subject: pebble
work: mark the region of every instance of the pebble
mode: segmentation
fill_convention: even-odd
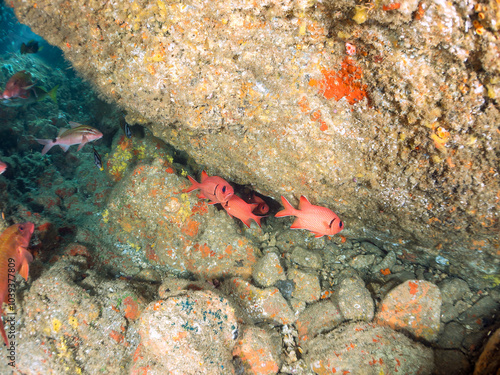
[[[304,346],[305,353],[304,359],[310,371],[317,374],[381,374],[430,375],[434,366],[433,350],[413,341],[402,334],[394,331],[392,329],[364,322],[354,322],[343,325],[324,335],[319,336],[307,342]]]
[[[374,303],[372,298],[362,279],[357,276],[351,276],[343,279],[340,283],[334,298],[338,305],[342,316],[347,320],[358,320],[371,321],[374,316]]]
[[[392,267],[396,264],[396,255],[394,251],[390,251],[383,259],[380,263],[377,264],[372,267],[371,272],[374,274],[380,273],[381,270],[385,270],[388,269],[392,271]]]
[[[445,349],[460,349],[465,336],[465,330],[464,326],[459,323],[455,322],[449,322],[445,327],[443,331],[439,337],[437,344],[440,348]]]
[[[287,277],[295,283],[295,288],[292,293],[292,297],[302,301],[310,303],[316,301],[320,298],[321,289],[318,277],[316,275],[299,270],[295,269],[289,269],[288,272]]]
[[[368,254],[372,254],[376,256],[384,257],[385,256],[385,252],[375,245],[369,242],[365,241],[361,243],[361,248],[363,248]]]
[[[362,270],[370,268],[373,264],[375,260],[375,255],[371,254],[367,255],[358,255],[353,258],[349,263],[349,265],[353,268],[357,270]]]
[[[344,319],[339,309],[333,301],[329,300],[324,300],[309,306],[300,314],[296,323],[298,332],[298,337],[299,345],[302,345],[322,332],[328,331],[338,326]]]
[[[462,299],[466,296],[471,294],[470,288],[467,283],[463,280],[456,278],[448,278],[439,283],[438,285],[441,291],[443,303],[448,303],[455,304],[458,300]]]
[[[440,326],[441,295],[439,289],[436,285],[426,281],[418,280],[409,280],[390,291],[381,302],[379,306],[379,310],[376,315],[376,322],[382,325],[386,325],[394,329],[399,329],[407,331],[417,338],[422,338],[431,342],[436,340]]]
[[[317,253],[312,252],[298,246],[293,249],[291,256],[291,261],[301,266],[307,268],[318,269],[322,267],[322,261],[321,256]]]
[[[224,281],[222,285],[222,290],[227,296],[231,296],[234,303],[239,309],[240,315],[248,324],[253,324],[259,322],[268,322],[276,324],[289,324],[294,322],[296,318],[288,304],[277,288],[273,287],[262,289],[256,287],[244,280],[239,278],[232,278]]]
[[[280,263],[279,256],[273,252],[269,252],[259,259],[255,265],[253,269],[252,274],[253,279],[259,286],[264,287],[268,287],[275,284],[279,280],[285,280],[286,278],[285,273]]]

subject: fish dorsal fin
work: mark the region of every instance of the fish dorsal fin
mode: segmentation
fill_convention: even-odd
[[[80,126],[81,126],[81,124],[73,121],[70,121],[69,124],[72,129],[77,127]]]
[[[310,206],[311,206],[311,204],[307,199],[305,196],[301,196],[300,199],[298,207],[301,210],[305,209]]]
[[[62,135],[63,133],[69,130],[70,129],[64,128],[60,128],[58,133],[58,137]]]
[[[202,182],[207,178],[209,177],[207,173],[203,170],[201,174],[201,182]]]

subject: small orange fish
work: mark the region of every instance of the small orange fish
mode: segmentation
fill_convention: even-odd
[[[314,233],[316,238],[326,235],[333,235],[339,232],[344,228],[344,224],[334,212],[325,207],[313,205],[305,197],[301,195],[298,209],[296,209],[281,195],[281,199],[285,209],[278,212],[275,217],[297,216],[290,228],[295,229],[306,229]]]
[[[223,207],[231,217],[235,217],[239,219],[248,227],[250,227],[250,219],[253,219],[261,228],[260,218],[261,220],[262,216],[257,216],[251,211],[256,208],[257,204],[253,203],[253,204],[246,203],[243,199],[236,195],[232,195],[226,203],[222,205]]]
[[[265,201],[254,193],[253,193],[251,197],[248,200],[249,203],[254,203],[258,205],[253,209],[253,213],[259,215],[264,215],[268,213],[269,209],[269,207]]]
[[[234,194],[234,190],[232,186],[226,181],[222,178],[218,176],[213,176],[209,177],[205,171],[202,171],[201,178],[201,183],[199,183],[190,176],[188,174],[188,178],[192,185],[185,192],[190,192],[197,189],[201,190],[200,197],[203,199],[210,199],[209,204],[214,204],[218,203],[225,204],[228,200]]]
[[[13,225],[4,230],[0,237],[0,316],[4,315],[2,308],[3,303],[8,301],[8,293],[10,286],[14,281],[14,277],[17,272],[27,281],[29,270],[29,263],[34,259],[27,249],[32,235],[34,231],[34,224],[30,222],[20,223]],[[7,346],[9,346],[9,342],[4,327],[3,322],[0,321],[0,332]]]

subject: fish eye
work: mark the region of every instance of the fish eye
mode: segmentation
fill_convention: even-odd
[[[342,228],[343,227],[343,223],[341,220],[339,223],[339,228]]]
[[[223,186],[222,188],[222,192],[225,193],[226,191],[226,186]]]
[[[23,231],[25,229],[23,225],[21,225],[18,227],[20,231]]]

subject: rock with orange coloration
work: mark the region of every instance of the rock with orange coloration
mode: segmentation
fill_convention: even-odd
[[[366,239],[376,239],[413,258],[421,253],[431,259],[443,247],[453,271],[465,278],[473,275],[477,285],[489,285],[482,276],[495,274],[498,244],[498,133],[500,88],[496,4],[486,6],[490,10],[479,13],[480,6],[492,1],[474,0],[466,5],[459,1],[298,1],[240,0],[236,2],[194,0],[188,4],[150,0],[99,2],[95,0],[9,0],[18,18],[50,43],[61,48],[67,61],[105,98],[127,112],[127,122],[148,127],[154,135],[185,152],[223,178],[252,188],[275,199],[285,195],[294,206],[302,193],[314,204],[330,207],[347,224],[343,234]],[[345,42],[354,44],[359,52],[354,56],[346,56]],[[120,177],[121,160],[116,160],[114,174]],[[360,24],[351,22],[354,15]]]
[[[136,267],[148,268],[152,266],[160,270],[183,274],[191,273],[207,279],[231,276],[250,278],[253,267],[257,260],[255,256],[256,246],[251,240],[241,234],[237,222],[223,210],[218,210],[214,205],[208,205],[206,200],[198,198],[196,192],[187,193],[183,192],[190,184],[187,179],[173,173],[172,165],[165,159],[157,158],[152,163],[141,162],[126,172],[111,194],[107,208],[101,212],[103,219],[97,223],[101,239],[109,243],[106,252],[113,252],[114,256],[105,256],[104,262],[114,262],[116,257],[128,257],[134,261]],[[118,271],[128,274],[126,269]]]
[[[391,374],[420,375],[430,375],[434,366],[433,350],[413,341],[404,335],[389,328],[362,322],[344,324],[325,335],[320,335],[309,341],[303,346],[304,352],[304,359],[309,370],[317,375],[338,374],[359,374],[368,375]]]
[[[297,245],[293,250],[290,256],[291,261],[303,267],[307,268],[318,269],[322,267],[322,261],[320,253],[309,251]]]
[[[320,298],[321,288],[318,277],[313,273],[305,272],[301,270],[297,269],[289,269],[287,273],[287,278],[295,283],[295,287],[292,293],[292,297],[302,301],[310,303],[316,301]]]
[[[72,244],[66,250],[67,254],[74,250],[81,254],[63,257],[46,270],[25,290],[18,316],[20,324],[16,328],[16,350],[23,355],[16,356],[16,368],[24,374],[100,373],[103,367],[109,374],[121,374],[130,364],[134,350],[139,340],[136,324],[141,313],[157,289],[146,283],[140,284],[141,290],[139,294],[126,280],[102,278],[102,272],[87,267],[88,261],[82,248]],[[0,363],[0,373],[11,373],[4,370]]]
[[[255,327],[245,327],[239,337],[233,349],[232,355],[240,359],[245,370],[244,374],[263,375],[272,375],[277,374],[280,367],[279,357],[281,349],[266,330]]]
[[[187,375],[233,374],[234,370],[232,362],[232,350],[238,335],[237,322],[234,310],[226,299],[207,291],[187,291],[182,294],[153,302],[145,309],[140,318],[139,329],[141,340],[134,357],[134,363],[131,373],[140,373],[145,368],[157,373]]]
[[[347,320],[359,320],[372,321],[374,314],[374,303],[372,298],[362,279],[357,276],[351,276],[343,279],[340,283],[334,295],[334,299],[337,303],[343,317]]]
[[[222,285],[222,290],[225,295],[229,296],[234,303],[239,309],[238,316],[244,319],[248,323],[253,324],[257,322],[269,322],[277,324],[288,324],[293,323],[296,319],[288,304],[277,288],[271,287],[264,289],[257,288],[245,280],[237,278],[232,278],[224,281]]]
[[[380,303],[375,319],[378,324],[385,325],[397,330],[403,330],[410,333],[415,337],[424,339],[428,341],[436,341],[440,326],[441,300],[441,293],[436,285],[426,281],[420,280],[408,280],[390,291],[383,299]]]
[[[281,267],[279,256],[273,252],[269,252],[259,259],[255,265],[253,269],[252,276],[255,282],[260,286],[264,287],[268,287],[275,284],[279,280],[285,280],[286,276],[282,266]]]
[[[309,341],[324,331],[328,331],[338,326],[344,319],[338,307],[330,300],[325,300],[311,305],[301,312],[296,323],[298,334],[298,341],[300,345],[302,345]]]

